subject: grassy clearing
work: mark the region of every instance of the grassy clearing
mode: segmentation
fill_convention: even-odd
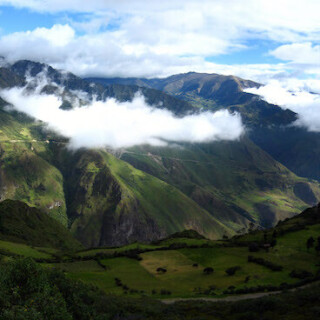
[[[42,252],[41,252],[36,249],[24,244],[17,243],[5,241],[0,240],[0,250],[11,253],[17,255],[28,257],[31,257],[37,259],[49,259],[53,257],[48,253]],[[47,249],[45,248],[40,248],[45,250]]]

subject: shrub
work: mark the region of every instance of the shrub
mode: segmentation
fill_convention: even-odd
[[[159,273],[162,273],[163,274],[167,272],[167,269],[165,268],[159,267],[159,269],[158,267],[156,271]]]
[[[297,270],[295,269],[290,272],[289,276],[293,278],[304,279],[313,277],[313,274],[312,273],[305,270]]]
[[[259,245],[257,243],[253,242],[254,243],[250,243],[248,247],[250,253],[251,252],[258,252],[259,250]]]
[[[241,267],[239,266],[233,266],[235,267],[231,267],[225,270],[226,273],[230,276],[234,275],[237,271],[241,269]]]
[[[214,271],[215,270],[211,267],[207,267],[203,269],[203,273],[207,275],[212,274]]]
[[[252,256],[248,256],[248,262],[252,262],[257,264],[262,265],[273,271],[282,271],[283,267],[280,265],[275,264],[262,258],[257,258]]]
[[[171,291],[165,289],[161,289],[160,294],[163,295],[171,295]]]

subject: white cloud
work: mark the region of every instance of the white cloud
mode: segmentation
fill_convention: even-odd
[[[24,88],[13,88],[0,91],[2,98],[14,106],[17,110],[24,112],[37,119],[47,123],[50,128],[69,138],[71,147],[75,148],[84,147],[90,148],[107,146],[114,148],[127,147],[140,144],[163,145],[167,143],[163,140],[176,141],[203,142],[218,140],[237,140],[243,132],[243,128],[240,115],[232,115],[225,110],[214,113],[207,112],[196,115],[191,115],[180,118],[176,118],[170,111],[153,108],[147,105],[143,97],[138,95],[130,102],[121,103],[109,98],[106,102],[98,101],[93,101],[85,107],[77,107],[68,111],[58,109],[62,102],[57,96],[34,93],[28,95]]]
[[[41,12],[60,13],[66,24],[58,24],[50,28],[43,28],[6,35],[0,38],[0,53],[12,61],[25,58],[45,62],[57,67],[69,70],[81,76],[165,76],[175,73],[188,71],[233,73],[239,75],[253,74],[255,81],[263,76],[263,65],[243,65],[227,66],[206,62],[206,57],[232,53],[238,50],[246,50],[247,41],[271,40],[280,43],[314,43],[320,40],[319,20],[320,4],[319,0],[309,0],[307,4],[297,0],[268,1],[258,0],[233,0],[223,1],[219,0],[209,1],[183,0],[170,1],[124,0],[120,1],[102,0],[83,1],[80,6],[78,0],[14,0],[0,0],[0,5],[6,4],[21,8],[27,8]],[[282,64],[266,67],[267,76],[281,76],[292,71],[302,73],[306,69],[301,65]],[[282,59],[285,49],[280,47],[272,52]],[[306,54],[304,60],[308,63],[314,60],[314,54]],[[320,70],[308,68],[306,72],[320,74]],[[83,13],[75,16],[72,12]]]
[[[314,45],[314,47],[310,41],[305,43],[294,43],[281,46],[270,52],[270,54],[282,60],[291,61],[295,63],[310,64],[320,65],[320,45]]]
[[[320,132],[320,80],[300,80],[292,79],[281,83],[278,81],[272,81],[268,84],[259,88],[251,88],[244,90],[247,92],[259,95],[265,100],[270,103],[278,105],[284,108],[289,108],[298,114],[299,118],[296,122],[295,125],[306,127],[309,131]]]

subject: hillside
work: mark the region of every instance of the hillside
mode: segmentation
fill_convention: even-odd
[[[241,295],[250,293],[254,299],[256,293],[265,293],[286,290],[306,285],[319,280],[319,250],[318,237],[320,233],[320,215],[319,206],[305,210],[301,215],[289,219],[266,231],[253,230],[246,234],[221,241],[214,241],[203,238],[196,233],[189,230],[173,235],[162,240],[147,244],[137,243],[120,247],[109,247],[95,248],[66,253],[57,251],[52,254],[49,249],[44,248],[40,250],[0,240],[1,253],[4,257],[9,256],[13,257],[19,252],[21,256],[39,258],[44,268],[49,269],[53,268],[64,270],[68,279],[78,280],[96,286],[106,294],[124,297],[145,297],[162,299],[187,298],[212,298],[216,301],[224,300],[227,295],[241,301]],[[314,240],[311,244],[309,238]]]
[[[28,246],[48,247],[63,250],[76,250],[82,247],[79,242],[74,239],[66,228],[64,227],[57,221],[38,209],[31,207],[20,201],[8,200],[0,202],[0,237],[1,241],[9,241],[27,244]]]
[[[290,126],[297,118],[296,114],[290,110],[284,110],[277,106],[268,103],[262,100],[257,96],[244,92],[243,89],[250,87],[259,87],[260,84],[232,76],[225,76],[214,74],[204,74],[192,72],[185,74],[175,75],[167,78],[161,79],[117,78],[88,78],[87,80],[107,86],[111,84],[136,85],[141,87],[154,88],[164,91],[173,95],[178,98],[189,102],[196,107],[214,110],[222,108],[227,108],[231,111],[236,111],[240,113],[245,124],[249,128],[248,133],[250,139],[275,159],[284,165],[299,176],[320,180],[320,169],[319,157],[320,151],[320,134],[316,132],[309,132],[305,128],[301,128]]]
[[[127,163],[102,150],[83,150],[72,154],[65,149],[54,153],[59,156],[57,164],[64,176],[67,195],[68,214],[72,233],[83,243],[88,246],[116,245],[131,242],[136,240],[143,241],[148,241],[160,238],[168,234],[188,228],[193,228],[211,238],[218,238],[225,234],[232,234],[231,230],[213,217],[191,199],[174,187],[148,174],[134,168]]]
[[[278,106],[270,104],[262,100],[257,96],[249,93],[243,92],[243,89],[262,86],[260,84],[249,80],[245,80],[234,76],[227,76],[215,74],[210,74],[190,72],[185,74],[174,75],[167,78],[159,79],[117,78],[88,78],[87,80],[107,87],[114,84],[131,85],[136,85],[143,88],[152,88],[163,91],[182,100],[190,103],[197,108],[213,110],[228,109],[232,112],[239,112],[245,124],[251,127],[267,127],[271,125],[286,125],[292,122],[296,119],[296,114],[290,110],[283,110]]]
[[[247,231],[251,224],[259,228],[274,226],[279,220],[292,216],[317,201],[320,196],[320,188],[317,182],[298,177],[252,142],[247,135],[234,142],[221,141],[204,144],[172,143],[167,147],[157,147],[143,146],[126,149],[113,150],[107,149],[69,151],[67,139],[47,130],[44,124],[37,122],[23,114],[13,111],[9,112],[5,107],[6,103],[2,100],[0,113],[1,181],[1,199],[9,198],[23,201],[44,211],[69,228],[73,234],[86,246],[122,245],[135,241],[156,240],[169,234],[191,228],[212,239]],[[29,61],[19,61],[0,73],[3,87],[24,84],[26,74],[45,76],[49,83],[45,88],[45,93],[58,93],[57,85],[65,85],[62,97],[75,94],[76,90],[83,90],[90,96],[96,95],[100,99],[113,96],[121,101],[130,100],[140,89],[149,103],[172,110],[178,117],[197,110],[192,104],[158,90],[123,84],[94,85],[69,73],[58,71],[46,65]],[[204,77],[212,84],[213,80],[219,82],[213,91],[231,80],[237,83],[236,94],[241,94],[240,88],[257,84],[236,78],[193,74],[169,78],[167,85],[187,76],[184,86],[191,80],[197,83]],[[252,105],[252,116],[257,122],[265,112],[256,105]],[[287,114],[277,107],[267,104],[268,108],[281,116],[281,123],[285,123]],[[247,106],[257,100],[253,95],[246,96],[249,100]],[[265,118],[267,123],[276,118]],[[254,114],[257,110],[259,117]],[[63,107],[70,108],[70,104]]]
[[[180,148],[169,147],[165,148],[157,148],[148,146],[131,148],[127,150],[122,150],[119,157],[137,168],[155,176],[175,186],[209,212],[213,216],[235,231],[247,229],[251,222],[262,227],[271,227],[281,219],[294,215],[305,208],[305,203],[313,205],[319,195],[315,182],[300,178],[296,176],[245,137],[238,141],[230,142],[222,141],[206,144],[179,144]]]

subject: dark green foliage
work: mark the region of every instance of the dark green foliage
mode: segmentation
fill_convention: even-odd
[[[7,319],[72,319],[71,315],[67,310],[66,303],[62,294],[56,285],[51,281],[47,272],[29,258],[24,260],[16,260],[10,264],[1,266],[0,279],[0,319]]]
[[[308,238],[308,239],[306,243],[306,245],[308,250],[313,247],[314,243],[315,243],[315,241],[313,237],[312,237]]]
[[[202,235],[197,232],[197,231],[190,229],[188,230],[184,230],[180,232],[175,232],[177,233],[172,234],[165,239],[181,238],[198,239],[207,239]]]
[[[57,221],[38,209],[30,206],[20,201],[10,200],[6,200],[0,203],[0,239],[25,243],[35,246],[44,247],[50,247],[68,250],[76,250],[82,247],[78,241],[74,239],[67,229]]]
[[[262,258],[252,257],[254,256],[248,256],[248,262],[251,262],[262,265],[273,271],[282,271],[283,267],[279,265],[273,263]]]
[[[310,272],[305,270],[298,270],[294,269],[296,270],[292,270],[289,275],[291,276],[289,277],[301,279],[312,278],[313,276],[314,275]]]
[[[212,274],[214,271],[215,270],[211,267],[207,267],[203,269],[203,273],[207,275]]]
[[[158,267],[156,271],[159,273],[163,274],[167,272],[167,269],[165,268],[159,267],[159,269]]]
[[[251,252],[258,252],[259,250],[260,249],[258,244],[254,242],[252,243],[250,243],[248,247],[250,253]]]
[[[60,272],[56,271],[45,270],[30,259],[17,260],[5,265],[1,265],[0,272],[0,319],[23,319],[38,320],[43,319],[66,320],[73,319],[80,320],[95,319],[99,320],[106,319],[114,320],[118,319],[127,320],[131,319],[140,320],[168,320],[215,319],[219,320],[252,319],[283,319],[287,320],[304,319],[317,319],[320,308],[320,285],[316,285],[294,292],[252,300],[225,303],[197,301],[178,302],[172,305],[165,305],[158,301],[145,298],[136,299],[112,296],[107,296],[96,288],[77,282],[69,280]],[[168,296],[172,293],[166,289],[162,289],[159,294]],[[206,291],[210,291],[210,295],[214,295],[214,286],[210,286]],[[238,290],[234,288],[229,289],[240,293],[245,290]],[[124,286],[120,279],[116,279],[120,286]],[[156,294],[155,289],[151,293]]]
[[[241,269],[241,267],[239,266],[233,266],[235,267],[231,267],[225,270],[226,273],[230,276],[234,275],[235,273]]]

